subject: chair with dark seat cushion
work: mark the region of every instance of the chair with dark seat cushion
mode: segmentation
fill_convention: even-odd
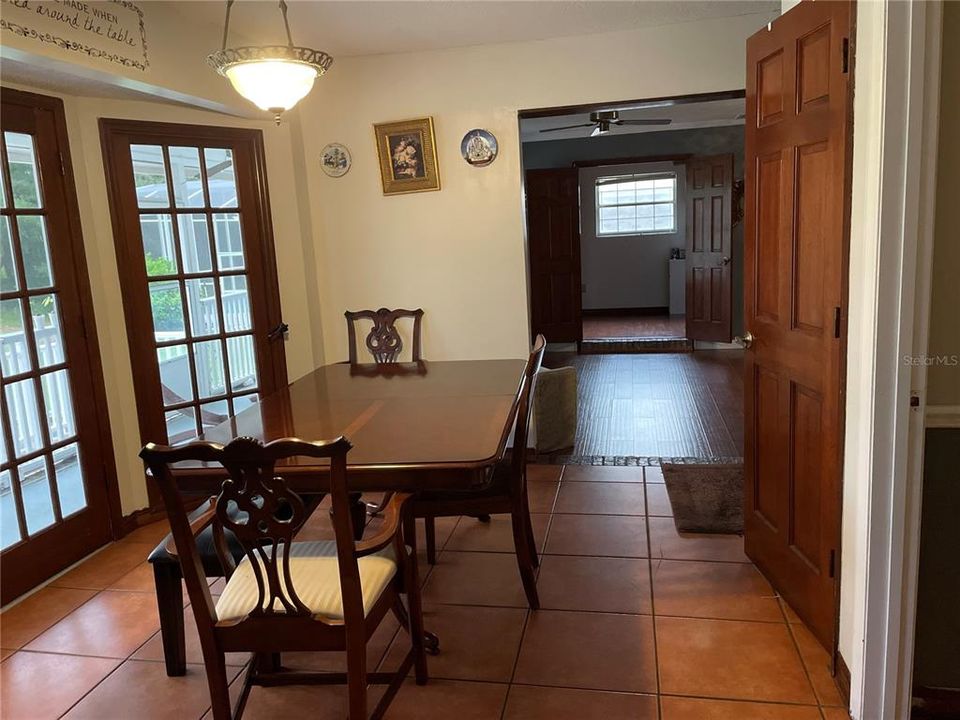
[[[480,491],[458,492],[435,491],[418,493],[411,501],[412,517],[425,518],[428,562],[435,564],[435,518],[462,515],[482,517],[502,513],[509,513],[512,521],[515,549],[519,570],[529,605],[533,609],[540,608],[534,571],[539,564],[528,504],[526,478],[526,456],[528,433],[532,412],[532,397],[537,376],[541,366],[546,344],[543,335],[538,335],[525,368],[523,382],[515,408],[516,420],[512,453],[509,459],[503,459],[495,466],[489,487]]]

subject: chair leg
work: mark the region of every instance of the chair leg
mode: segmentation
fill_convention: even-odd
[[[153,566],[163,649],[167,675],[171,677],[186,675],[185,639],[183,605],[182,577],[179,564],[156,562]]]
[[[205,666],[211,700],[213,720],[232,720],[231,702],[229,692],[229,683],[226,671],[224,654],[220,652],[214,656],[205,658]],[[256,661],[251,658],[251,662]]]
[[[527,524],[524,520],[523,514],[520,508],[515,507],[511,513],[516,557],[521,578],[530,608],[536,611],[540,607],[534,571],[535,567],[530,548],[527,530]]]
[[[414,659],[415,678],[418,685],[423,685],[427,683],[428,677],[421,597],[417,564],[417,555],[414,548],[406,564],[406,591],[409,608],[407,626],[410,636]],[[435,636],[430,637],[434,655],[438,650],[438,642]],[[398,597],[397,602],[402,608],[402,604]]]
[[[346,651],[347,661],[348,705],[349,710],[348,715],[349,720],[367,720],[367,681],[366,658],[366,639],[362,631],[351,633],[348,627],[347,636],[347,647]]]
[[[539,567],[540,563],[532,523],[532,519],[530,514],[528,501],[525,493],[523,499],[523,511],[529,547],[534,568]]]
[[[436,542],[435,519],[431,516],[424,517],[426,542],[426,553],[428,565],[436,565]]]

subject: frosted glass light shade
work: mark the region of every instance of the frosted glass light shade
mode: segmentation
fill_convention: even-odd
[[[236,91],[263,110],[276,112],[288,110],[309,93],[319,73],[315,67],[300,62],[278,59],[266,59],[238,63],[225,68],[224,73]]]

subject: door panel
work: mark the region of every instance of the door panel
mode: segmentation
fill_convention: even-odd
[[[108,170],[118,258],[128,269],[121,280],[138,403],[142,442],[177,443],[193,437],[259,401],[259,397],[286,384],[277,281],[267,199],[263,183],[261,138],[258,131],[221,128],[103,120],[101,124]]]
[[[107,487],[115,482],[98,353],[76,207],[62,105],[57,99],[2,89],[2,134],[0,140],[0,384],[0,545],[3,563],[1,602],[6,603],[106,543],[111,538]]]
[[[532,331],[534,335],[541,333],[551,342],[578,342],[582,340],[579,211],[579,181],[577,169],[529,170],[526,175],[527,230],[530,256],[530,263]]]
[[[687,185],[686,194],[687,216],[686,266],[687,270],[686,336],[691,339],[725,342],[730,341],[732,312],[731,256],[733,155],[694,158],[687,162]]]
[[[833,647],[835,629],[836,552],[839,540],[840,484],[842,420],[842,346],[836,316],[844,306],[845,215],[849,196],[848,145],[850,96],[843,53],[850,22],[848,3],[805,1],[748,40],[745,229],[745,326],[755,339],[745,355],[745,471],[745,546],[752,558],[825,646]]]

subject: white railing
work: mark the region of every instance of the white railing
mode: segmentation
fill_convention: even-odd
[[[6,394],[14,447],[18,456],[43,447],[35,384],[31,381],[7,385]],[[55,443],[75,435],[75,424],[67,370],[63,370],[43,375],[42,388],[50,440]],[[0,334],[0,361],[4,375],[8,377],[28,372],[33,368],[26,336],[23,331]],[[38,359],[41,367],[51,366],[63,362],[64,352],[59,328],[49,323],[46,316],[36,316],[33,320]]]

